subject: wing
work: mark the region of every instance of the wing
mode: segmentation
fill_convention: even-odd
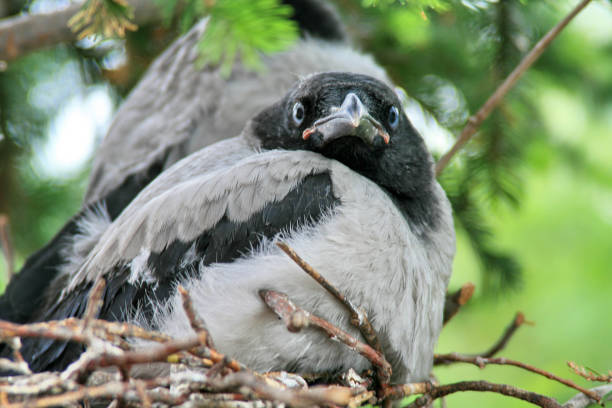
[[[101,238],[88,259],[74,276],[67,277],[70,281],[59,302],[48,308],[42,319],[49,320],[82,315],[89,292],[97,276],[104,275],[107,281],[100,318],[123,321],[132,318],[136,311],[145,316],[152,314],[151,304],[163,304],[180,281],[198,275],[202,267],[215,263],[229,263],[257,248],[262,239],[317,223],[323,215],[332,211],[339,201],[334,194],[330,173],[330,161],[314,153],[270,151],[246,158],[235,165],[190,178],[170,187],[152,198],[149,190],[158,189],[157,183],[165,183],[164,177],[155,181],[126,209]],[[82,351],[79,345],[42,340],[24,341],[23,352],[35,370],[60,369],[75,358]]]

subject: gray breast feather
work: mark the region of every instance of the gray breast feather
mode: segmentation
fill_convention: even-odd
[[[367,310],[393,366],[393,380],[401,382],[425,380],[431,368],[433,349],[441,328],[445,289],[449,279],[454,251],[454,236],[449,204],[436,182],[434,192],[441,205],[441,219],[435,231],[429,231],[426,238],[415,232],[392,201],[377,185],[335,161],[329,161],[328,166],[334,191],[340,202],[333,212],[314,226],[286,234],[283,239],[354,302]],[[276,370],[291,367],[300,372],[334,371],[347,368],[364,369],[369,366],[368,362],[341,344],[333,342],[316,329],[309,329],[297,334],[289,333],[284,326],[262,303],[256,292],[262,288],[274,289],[287,293],[297,304],[358,336],[348,322],[346,310],[269,241],[263,243],[258,250],[231,263],[204,265],[194,277],[183,283],[191,293],[198,311],[204,319],[219,349],[256,370]],[[152,326],[178,337],[192,330],[181,306],[181,297],[174,293],[165,308],[157,306]],[[151,324],[151,321],[137,320],[138,324]],[[297,154],[286,152],[287,158]]]
[[[97,276],[111,270],[113,266],[133,260],[142,252],[159,252],[175,240],[189,242],[205,231],[212,228],[224,215],[232,222],[245,221],[253,214],[261,210],[268,203],[279,201],[306,176],[329,169],[333,162],[315,153],[306,152],[269,151],[248,156],[236,163],[208,168],[206,172],[192,164],[203,157],[189,157],[164,173],[147,187],[125,210],[104,234],[83,265],[71,278],[64,294],[69,292],[81,282],[95,280]],[[198,156],[205,156],[203,151]]]

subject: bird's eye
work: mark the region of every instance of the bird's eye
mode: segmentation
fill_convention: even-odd
[[[299,102],[296,102],[293,107],[293,109],[292,118],[295,124],[299,126],[303,121],[305,116],[305,110],[303,104]]]
[[[388,119],[388,123],[391,128],[392,129],[396,129],[399,123],[399,112],[397,107],[393,106],[389,109]]]

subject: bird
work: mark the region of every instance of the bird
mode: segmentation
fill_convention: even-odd
[[[354,303],[365,308],[393,370],[392,382],[427,380],[433,361],[433,349],[442,326],[444,300],[455,250],[455,238],[450,203],[434,176],[433,161],[422,139],[408,119],[394,90],[382,81],[366,75],[343,72],[311,74],[295,83],[285,96],[250,119],[239,136],[213,144],[178,161],[149,183],[111,224],[79,267],[59,275],[46,294],[47,303],[36,316],[40,321],[82,316],[93,282],[102,277],[107,281],[98,318],[130,322],[180,338],[191,330],[176,287],[180,284],[190,292],[195,308],[205,322],[218,350],[259,371],[286,370],[298,373],[337,373],[348,369],[363,370],[369,368],[367,360],[312,327],[291,334],[259,298],[261,289],[272,289],[287,294],[296,304],[357,336],[343,307],[274,245],[278,240],[287,243]],[[80,345],[41,339],[25,339],[21,352],[34,370],[62,369],[83,351]]]
[[[230,77],[226,78],[212,65],[201,67],[195,63],[199,55],[198,43],[206,29],[208,20],[202,20],[157,58],[121,106],[95,155],[89,182],[82,207],[46,245],[27,259],[21,270],[9,283],[0,300],[0,319],[26,323],[42,302],[44,291],[62,269],[69,269],[90,251],[104,231],[142,189],[165,169],[184,157],[212,143],[238,135],[250,117],[281,97],[300,76],[326,71],[347,71],[370,75],[392,84],[385,72],[372,58],[357,51],[350,45],[336,11],[328,3],[318,0],[284,0],[294,11],[293,17],[303,37],[287,51],[262,57],[263,71],[255,72],[237,63]]]

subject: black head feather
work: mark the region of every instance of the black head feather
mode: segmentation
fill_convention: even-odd
[[[385,188],[398,197],[417,197],[430,189],[434,176],[432,159],[422,139],[403,112],[399,98],[391,88],[377,79],[360,74],[329,72],[310,76],[297,83],[281,101],[260,113],[253,121],[253,132],[265,149],[298,149],[314,151],[339,161]],[[341,107],[350,106],[348,94],[355,95],[370,119],[366,121],[370,129],[369,139],[358,135],[359,128],[355,127],[352,132],[342,127],[342,134],[336,133],[331,139],[322,142],[320,132],[322,122],[329,123],[328,118],[334,118]],[[344,117],[342,124],[348,123],[350,118]],[[341,128],[337,125],[334,132]]]

